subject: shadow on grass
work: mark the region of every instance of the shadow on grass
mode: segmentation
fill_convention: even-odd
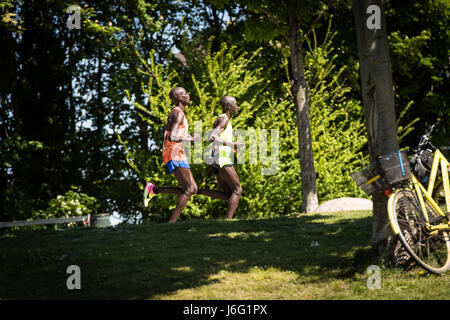
[[[42,255],[54,256],[58,258],[26,260],[21,273],[20,268],[4,267],[8,277],[14,277],[14,272],[18,272],[21,280],[0,280],[0,297],[8,299],[149,299],[170,294],[176,291],[213,284],[218,281],[216,276],[222,271],[245,274],[257,270],[276,270],[296,273],[299,282],[317,282],[354,277],[355,273],[364,273],[366,268],[376,260],[369,246],[372,220],[371,216],[348,218],[340,218],[330,214],[292,216],[249,220],[198,220],[184,221],[173,224],[159,224],[136,226],[125,226],[114,229],[69,232],[64,236],[43,233],[48,242],[40,242]],[[70,264],[79,264],[82,271],[82,290],[69,291],[66,287],[66,267]],[[64,251],[71,252],[65,260],[58,261],[59,254]],[[26,246],[27,240],[17,239],[18,246]],[[34,247],[28,242],[28,253]],[[50,237],[59,237],[59,242],[55,239]]]

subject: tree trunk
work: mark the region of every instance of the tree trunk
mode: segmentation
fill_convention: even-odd
[[[359,58],[362,96],[369,147],[370,160],[374,161],[379,155],[392,153],[398,149],[397,133],[393,87],[389,52],[383,2],[382,0],[353,0],[353,10],[356,26]],[[390,250],[395,243],[389,223],[387,209],[387,199],[382,195],[375,195],[373,199],[373,212],[372,245],[380,255],[386,256],[391,254]],[[366,23],[371,14],[366,13],[369,5],[377,5],[380,9],[381,29],[369,29]]]
[[[76,116],[76,103],[74,97],[73,77],[69,77],[67,82],[68,92],[68,106],[69,114],[67,138],[70,144],[69,147],[70,151],[68,151],[70,156],[69,175],[68,179],[72,185],[79,185],[82,179],[78,169],[81,167],[80,148],[79,142],[77,137],[76,128],[77,119]],[[67,67],[70,70],[71,74],[75,74],[76,64],[76,59],[74,56],[74,51],[75,41],[73,37],[69,32],[66,39],[67,43],[68,52],[67,59],[68,60]]]
[[[313,154],[312,149],[312,138],[310,126],[310,105],[309,92],[306,81],[304,71],[304,66],[302,48],[302,43],[300,37],[300,25],[297,13],[297,1],[293,2],[289,2],[289,34],[290,56],[293,80],[292,83],[292,90],[297,116],[297,125],[299,144],[299,153],[301,172],[302,194],[302,212],[311,213],[318,207],[318,202]]]

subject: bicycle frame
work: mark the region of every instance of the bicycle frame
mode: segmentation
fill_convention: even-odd
[[[412,182],[416,191],[417,196],[421,207],[422,212],[426,219],[426,225],[428,229],[433,231],[436,230],[449,230],[450,226],[447,224],[442,224],[433,226],[429,223],[429,219],[424,200],[424,196],[428,201],[428,202],[437,213],[442,216],[446,215],[434,200],[429,192],[425,188],[418,180],[413,174],[412,177]]]
[[[436,180],[439,164],[441,168],[441,172],[443,183],[444,188],[445,200],[447,208],[447,212],[450,212],[450,196],[449,177],[448,173],[449,163],[439,150],[435,150],[432,168],[430,175],[430,178],[427,191],[429,195],[433,193],[434,185]]]

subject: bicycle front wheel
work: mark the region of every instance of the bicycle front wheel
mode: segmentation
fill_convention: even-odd
[[[426,225],[426,219],[423,213],[416,193],[410,189],[400,189],[392,195],[393,198],[389,200],[391,215],[391,221],[394,225],[394,230],[397,230],[399,239],[404,247],[410,255],[421,267],[432,273],[441,273],[447,271],[450,267],[450,239],[447,231],[431,232]],[[425,198],[424,200],[429,220],[438,215]]]

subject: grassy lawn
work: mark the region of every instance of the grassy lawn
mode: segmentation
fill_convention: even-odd
[[[294,300],[306,299],[450,299],[450,274],[436,276],[425,273],[419,267],[406,271],[386,267],[376,260],[369,246],[372,220],[370,211],[285,216],[272,218],[241,220],[200,220],[180,221],[174,224],[127,225],[104,229],[86,228],[62,231],[42,231],[0,232],[0,299],[217,299],[270,299]],[[78,265],[81,270],[81,290],[67,290],[66,281],[69,276],[66,272],[69,265]],[[381,267],[381,290],[369,290],[366,285],[368,277],[367,267],[374,264]]]

